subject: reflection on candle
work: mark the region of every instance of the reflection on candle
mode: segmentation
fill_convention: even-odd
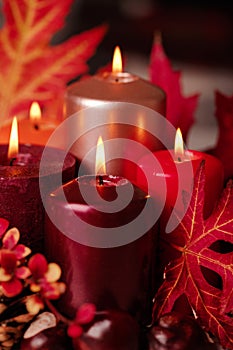
[[[16,158],[16,157],[18,154],[19,147],[18,142],[18,126],[17,119],[18,118],[14,117],[12,123],[11,131],[10,135],[8,151],[8,159],[10,160]]]

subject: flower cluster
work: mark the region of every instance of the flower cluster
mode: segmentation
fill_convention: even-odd
[[[61,274],[61,269],[56,263],[48,263],[43,255],[39,253],[33,255],[28,259],[29,255],[31,254],[31,250],[23,244],[18,244],[20,238],[20,234],[17,228],[8,229],[10,223],[6,220],[0,217],[0,238],[1,242],[0,253],[0,283],[1,293],[8,298],[14,297],[20,294],[27,288],[30,292],[26,300],[26,306],[29,313],[33,314],[37,314],[40,310],[44,308],[44,304],[45,300],[51,300],[58,299],[65,290],[65,284],[59,281]]]

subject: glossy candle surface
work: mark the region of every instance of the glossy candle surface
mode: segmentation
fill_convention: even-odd
[[[154,193],[149,193],[153,196],[159,197],[160,185],[165,179],[167,188],[167,193],[164,214],[174,206],[178,199],[177,207],[178,211],[182,205],[183,207],[182,194],[184,190],[190,193],[192,190],[193,179],[198,167],[199,167],[203,159],[205,162],[205,177],[206,175],[205,188],[204,215],[205,219],[210,215],[214,207],[223,187],[223,167],[221,162],[217,158],[205,153],[193,150],[186,153],[187,155],[186,160],[182,161],[178,161],[176,156],[174,155],[174,151],[163,150],[154,153],[153,155],[161,165],[163,172],[162,174],[156,167],[152,165],[150,155],[144,157],[139,160],[139,166],[142,171],[138,173],[136,182],[138,186],[144,190],[147,190],[147,184],[146,179],[141,173],[146,172],[150,178],[150,181],[154,183]],[[180,176],[180,183],[178,187],[179,177],[178,178],[178,172]]]
[[[39,182],[39,178],[41,178],[41,189],[45,195],[55,188],[61,174],[58,172],[59,160],[61,156],[64,152],[54,148],[49,149],[49,156],[45,167],[40,171],[40,162],[44,148],[43,146],[34,145],[30,146],[23,145],[19,145],[19,154],[14,160],[7,160],[7,155],[8,145],[0,145],[0,216],[9,220],[11,227],[16,227],[20,230],[21,236],[21,242],[36,250],[41,250],[44,230],[44,209],[41,198]],[[62,173],[63,181],[68,181],[75,177],[75,168],[76,160],[72,155],[68,154],[65,160]]]
[[[133,197],[127,206],[117,212],[109,210],[111,203],[118,198],[117,191],[121,190],[123,195],[129,185],[127,180],[117,176],[104,175],[101,180],[101,186],[97,176],[84,176],[70,182],[52,193],[48,200],[48,205],[50,218],[46,216],[46,246],[48,258],[60,264],[63,272],[62,278],[67,284],[67,291],[61,300],[61,307],[66,314],[73,315],[78,307],[85,302],[93,302],[100,311],[107,308],[118,308],[128,311],[142,322],[149,322],[150,316],[150,309],[154,292],[153,287],[155,248],[157,233],[155,225],[139,238],[135,238],[129,243],[117,246],[112,246],[110,241],[106,246],[104,241],[98,241],[97,231],[106,228],[109,235],[113,235],[111,229],[119,227],[119,231],[115,231],[113,239],[120,240],[121,228],[136,218],[143,209],[148,199],[144,192],[133,186]],[[142,230],[150,223],[154,208],[153,202],[149,198],[150,205],[143,217],[141,222]],[[81,228],[77,223],[75,228],[70,219],[72,212],[88,225]],[[92,203],[88,204],[81,194],[81,187],[84,187],[85,193],[92,198]],[[67,202],[63,200],[61,194],[64,190]],[[91,231],[89,224],[93,226],[97,233]],[[84,239],[87,244],[81,244],[79,239]],[[104,201],[100,200],[95,189]],[[95,247],[91,242],[95,239]],[[63,233],[68,232],[70,237]]]
[[[163,90],[138,76],[123,72],[121,73],[112,73],[107,72],[85,79],[86,80],[76,82],[68,86],[65,98],[65,113],[67,117],[82,109],[95,106],[105,102],[126,102],[138,104],[152,109],[163,115],[166,115],[166,97]]]
[[[106,161],[108,164],[108,170],[110,174],[122,176],[134,182],[136,173],[136,166],[139,160],[145,153],[145,147],[152,151],[159,150],[164,148],[161,138],[165,139],[167,130],[166,120],[161,114],[149,108],[137,104],[122,102],[110,102],[82,110],[74,114],[65,120],[62,125],[65,137],[62,139],[55,137],[61,143],[58,148],[62,147],[68,149],[81,161],[85,158],[86,172],[80,173],[80,175],[89,174],[94,174],[93,165],[95,162],[95,155],[94,151],[100,134],[106,144]]]

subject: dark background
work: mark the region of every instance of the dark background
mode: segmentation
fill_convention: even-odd
[[[75,34],[103,23],[107,23],[109,26],[108,32],[102,43],[98,48],[97,53],[90,61],[91,72],[108,63],[112,56],[113,50],[116,45],[120,45],[124,53],[127,52],[149,55],[152,45],[155,31],[160,31],[162,35],[163,45],[166,52],[170,59],[210,66],[217,66],[233,68],[233,1],[212,1],[208,5],[206,1],[164,0],[117,0],[113,1],[109,0],[75,0],[68,16],[65,28],[55,36],[54,43],[62,41]]]

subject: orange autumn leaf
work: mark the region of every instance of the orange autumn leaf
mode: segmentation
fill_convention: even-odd
[[[3,121],[17,113],[28,109],[32,101],[38,101],[43,106],[52,102],[56,107],[57,99],[62,99],[68,81],[88,71],[87,61],[94,53],[98,44],[100,43],[106,31],[105,25],[98,27],[74,36],[60,44],[52,46],[50,43],[53,36],[63,25],[73,0],[60,1],[52,0],[4,0],[3,4],[4,24],[0,31],[0,83],[1,87],[0,94],[0,126]]]
[[[204,167],[202,164],[196,176],[191,201],[184,218],[173,232],[167,235],[167,243],[180,252],[180,256],[176,259],[170,262],[165,271],[165,280],[156,294],[153,312],[154,319],[158,319],[162,315],[172,310],[176,301],[183,295],[187,296],[188,301],[198,318],[202,326],[218,338],[224,348],[233,349],[233,240],[233,185],[230,181],[224,190],[216,208],[208,219],[203,220],[204,186],[205,180]],[[207,269],[215,272],[221,278],[222,286],[215,285],[206,279],[207,275],[203,274],[203,269]],[[228,244],[228,249],[217,249],[216,243],[224,242]],[[180,237],[183,237],[182,244],[178,243],[181,241]]]

